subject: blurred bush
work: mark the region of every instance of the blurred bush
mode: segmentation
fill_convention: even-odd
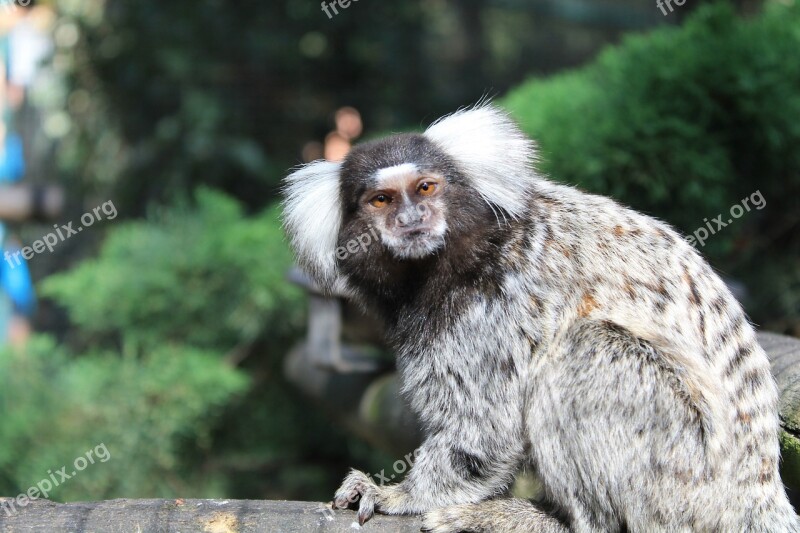
[[[219,350],[255,340],[266,328],[273,337],[298,329],[301,323],[300,292],[285,281],[285,274],[292,260],[291,251],[285,246],[276,208],[266,210],[262,215],[246,218],[236,200],[202,188],[196,196],[196,208],[185,205],[169,208],[152,208],[148,221],[129,222],[113,227],[98,257],[84,261],[70,272],[48,278],[42,285],[43,293],[66,307],[73,322],[80,327],[81,334],[101,337],[116,333],[128,345],[144,346],[172,342]]]
[[[191,438],[199,448],[207,448],[215,421],[233,394],[244,392],[247,382],[245,375],[225,364],[213,354],[182,346],[162,346],[135,358],[125,358],[97,351],[81,358],[71,358],[48,337],[38,337],[21,354],[10,350],[0,351],[0,405],[5,413],[0,428],[0,493],[15,496],[66,466],[67,476],[75,472],[73,461],[99,445],[105,445],[111,458],[104,462],[97,461],[64,482],[58,474],[53,478],[63,483],[52,491],[52,499],[102,498],[122,495],[144,497],[167,496],[192,490],[212,490],[206,471],[188,468],[182,456],[185,438]]]
[[[177,496],[323,498],[343,473],[338,466],[348,442],[303,401],[282,378],[282,358],[302,330],[304,315],[302,292],[284,280],[292,258],[283,238],[276,206],[249,218],[239,204],[223,194],[200,188],[193,201],[167,208],[153,208],[147,220],[121,223],[111,229],[97,257],[82,263],[71,271],[48,278],[42,285],[43,293],[63,305],[75,327],[61,349],[48,337],[38,337],[24,353],[8,351],[0,353],[0,407],[5,416],[0,419],[0,494],[17,494],[100,443],[105,443],[113,459],[90,467],[52,493],[56,499]]]
[[[558,180],[614,197],[640,210],[669,221],[688,235],[721,213],[727,222],[730,208],[759,189],[766,201],[766,209],[751,211],[710,237],[703,251],[720,271],[745,282],[749,290],[748,309],[762,325],[800,335],[800,231],[800,67],[800,61],[793,60],[800,48],[800,4],[771,3],[762,15],[750,20],[738,18],[729,6],[721,4],[701,9],[680,28],[663,28],[645,35],[628,37],[621,45],[607,50],[590,66],[545,80],[531,80],[510,93],[503,101],[529,134],[539,141],[543,171]]]

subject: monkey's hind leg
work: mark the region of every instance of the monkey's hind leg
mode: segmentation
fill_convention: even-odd
[[[511,498],[501,498],[474,504],[455,505],[442,508],[426,513],[421,531],[433,533],[457,533],[461,532],[478,533],[569,533],[569,528],[553,517],[526,500]]]

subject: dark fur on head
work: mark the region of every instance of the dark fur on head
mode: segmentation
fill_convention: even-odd
[[[415,297],[421,287],[451,290],[458,287],[437,285],[456,282],[482,285],[492,277],[498,251],[509,235],[510,221],[519,219],[528,211],[530,192],[535,176],[532,167],[534,156],[533,144],[501,110],[488,104],[449,116],[434,124],[423,134],[402,134],[356,146],[342,163],[316,162],[299,169],[286,179],[285,225],[300,263],[323,289],[332,288],[349,293],[362,302],[373,301],[381,307],[393,307]],[[378,186],[381,173],[403,173],[403,166],[423,177],[430,174],[445,181],[441,197],[427,204],[425,212],[437,221],[443,238],[424,247],[424,239],[434,240],[439,236],[432,232],[415,237],[423,244],[410,246],[407,255],[387,228],[375,228],[376,216],[365,202],[364,193]],[[361,236],[378,230],[379,241],[356,253],[336,255],[338,250]],[[390,206],[385,213],[393,216]]]
[[[395,136],[358,146],[348,156],[342,165],[341,178],[341,194],[344,205],[344,214],[337,246],[342,246],[368,232],[373,221],[372,216],[363,209],[363,203],[359,202],[365,191],[376,187],[375,175],[381,169],[412,163],[424,173],[429,172],[440,174],[445,178],[447,186],[443,193],[447,209],[447,229],[444,246],[427,256],[419,259],[398,259],[381,243],[375,243],[366,250],[337,260],[337,268],[344,277],[363,294],[375,297],[373,303],[388,317],[395,314],[398,308],[421,295],[448,292],[458,288],[452,285],[455,280],[472,284],[493,276],[492,272],[499,243],[507,239],[508,227],[497,223],[492,209],[474,189],[456,162],[434,143],[422,135],[409,134]]]

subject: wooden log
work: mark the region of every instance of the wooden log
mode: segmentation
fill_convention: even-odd
[[[359,529],[355,513],[351,511],[330,511],[326,504],[309,502],[241,500],[167,500],[155,499],[143,500],[118,499],[107,501],[60,504],[45,500],[36,500],[23,507],[16,506],[12,514],[6,512],[8,500],[0,500],[0,531],[17,533],[30,532],[167,533],[306,533],[315,531],[329,533],[351,533]],[[362,529],[390,533],[418,533],[422,524],[420,517],[396,517],[377,515]]]
[[[771,333],[760,333],[758,339],[770,359],[773,374],[776,379],[780,393],[779,403],[781,422],[783,430],[781,436],[781,474],[782,480],[789,490],[789,495],[796,507],[800,504],[800,340],[795,338]]]
[[[773,374],[776,379],[780,393],[780,410],[783,427],[786,431],[796,435],[800,435],[800,340],[795,338],[771,333],[759,333],[758,338],[759,342],[766,352],[770,360]]]

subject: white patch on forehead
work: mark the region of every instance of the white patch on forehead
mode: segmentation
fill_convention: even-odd
[[[376,173],[375,177],[378,187],[381,187],[396,180],[411,176],[415,176],[419,174],[419,170],[415,164],[411,163],[406,163],[381,169]]]

